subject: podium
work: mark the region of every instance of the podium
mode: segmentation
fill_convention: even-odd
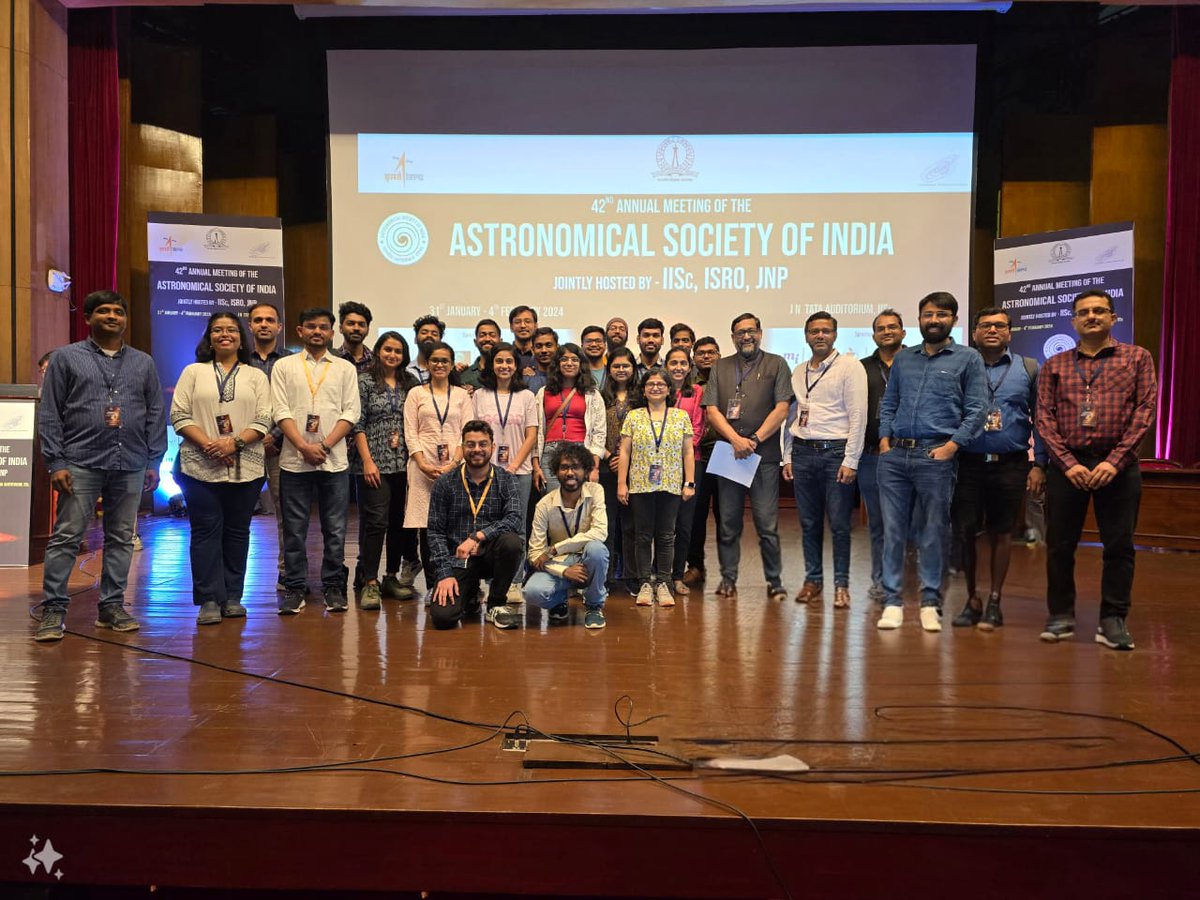
[[[38,389],[36,385],[0,384],[0,566],[25,566],[41,564],[53,525],[53,495],[48,474],[42,461],[36,430]]]

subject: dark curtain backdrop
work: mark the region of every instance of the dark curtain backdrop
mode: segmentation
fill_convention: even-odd
[[[120,146],[119,91],[115,9],[72,9],[69,20],[68,88],[69,98],[69,167],[71,214],[71,263],[73,311],[71,326],[72,341],[81,339],[88,334],[82,311],[83,299],[93,290],[116,288]]]
[[[1194,336],[1200,331],[1200,7],[1179,7],[1173,11],[1175,52],[1171,72],[1169,112],[1169,156],[1162,341],[1160,355],[1160,391],[1156,455],[1173,459],[1189,466],[1200,461],[1200,356]]]

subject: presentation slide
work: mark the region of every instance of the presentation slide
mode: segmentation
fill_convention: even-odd
[[[577,340],[582,328],[621,315],[633,329],[646,317],[691,324],[698,335],[712,334],[728,352],[731,317],[749,311],[762,318],[766,347],[797,362],[807,356],[802,323],[814,311],[827,310],[839,318],[841,350],[869,355],[871,320],[884,307],[900,310],[915,340],[917,300],[932,290],[949,290],[967,307],[972,200],[974,47],[940,45],[701,51],[444,52],[338,51],[329,52],[332,301],[360,300],[374,310],[374,333],[393,327],[409,335],[415,317],[432,312],[448,323],[448,338],[464,362],[474,357],[471,334],[478,318],[495,318],[506,336],[509,309],[526,303],[565,340]]]

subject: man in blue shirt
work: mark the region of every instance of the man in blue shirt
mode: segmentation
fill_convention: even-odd
[[[958,452],[958,472],[952,507],[952,526],[955,540],[959,542],[968,595],[965,607],[951,623],[956,627],[975,627],[988,632],[1003,624],[999,601],[1009,565],[1013,530],[1025,493],[1041,494],[1045,483],[1046,451],[1033,427],[1037,388],[1037,362],[1008,351],[1011,336],[1009,315],[1001,309],[988,307],[975,315],[974,342],[984,360],[987,400],[983,432]],[[991,589],[985,610],[976,589],[977,552],[976,537],[985,520],[991,549]],[[1035,463],[1030,467],[1029,448],[1032,436]]]
[[[976,350],[955,343],[949,333],[957,321],[958,303],[948,292],[933,292],[919,303],[919,325],[923,343],[896,353],[880,408],[880,452],[878,476],[884,530],[883,585],[886,605],[876,627],[886,630],[899,628],[903,621],[902,585],[906,545],[911,531],[919,552],[918,572],[921,584],[921,626],[927,631],[940,631],[941,587],[958,451],[981,433],[986,409],[986,382],[983,361]]]
[[[139,623],[124,607],[124,595],[132,553],[137,511],[142,493],[158,486],[160,465],[166,450],[166,419],[162,391],[152,358],[122,342],[128,323],[128,302],[114,291],[97,291],[86,296],[83,308],[91,337],[55,351],[46,374],[38,416],[41,450],[58,496],[57,519],[44,556],[44,595],[41,620],[33,638],[38,641],[56,641],[62,639],[69,597],[67,586],[81,540],[100,496],[104,501],[104,546],[97,626],[123,632],[138,631]]]

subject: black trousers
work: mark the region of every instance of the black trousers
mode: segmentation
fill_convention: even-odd
[[[698,461],[696,469],[697,492],[693,503],[693,522],[689,537],[689,543],[686,562],[688,566],[700,569],[705,568],[705,544],[707,533],[707,520],[711,506],[714,523],[719,524],[720,516],[717,490],[718,476],[706,474],[707,460]]]
[[[621,506],[617,498],[617,473],[609,469],[607,461],[602,460],[599,481],[604,491],[608,522],[608,532],[605,543],[609,551],[609,568],[606,581],[614,581],[618,576],[624,579],[637,577],[637,570],[632,507]]]
[[[458,584],[458,596],[441,606],[435,598],[429,608],[432,622],[436,629],[452,628],[467,615],[475,615],[480,609],[480,583],[482,579],[490,579],[488,599],[488,608],[505,604],[508,591],[523,560],[524,542],[520,534],[504,532],[486,542],[478,556],[471,557],[464,568],[453,568],[452,573]]]
[[[634,526],[637,567],[637,576],[643,584],[654,580],[670,584],[674,559],[675,534],[676,522],[681,501],[680,495],[664,491],[645,493],[631,493],[629,497]]]
[[[1136,462],[1124,469],[1104,488],[1094,491],[1082,491],[1075,488],[1057,467],[1049,467],[1046,480],[1047,603],[1050,615],[1074,615],[1076,601],[1075,556],[1089,504],[1093,503],[1103,549],[1100,617],[1126,617],[1130,607],[1135,563],[1134,534],[1141,497],[1141,474]],[[1077,456],[1082,465],[1093,468],[1102,458]]]
[[[359,507],[359,567],[356,580],[363,583],[377,578],[386,538],[387,560],[386,572],[391,575],[399,571],[402,560],[417,562],[417,537],[415,529],[404,529],[403,524],[407,487],[407,473],[401,472],[380,475],[380,487],[372,488],[361,475],[357,477],[357,491]]]

